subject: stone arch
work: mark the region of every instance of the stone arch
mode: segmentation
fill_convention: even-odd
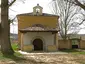
[[[35,36],[37,37],[33,37],[31,41],[32,46],[33,45],[33,41],[36,39],[38,39],[42,40],[43,46],[43,52],[45,49],[45,42],[44,38],[40,36]]]
[[[33,41],[32,45],[33,44],[35,52],[36,51],[42,51],[43,49],[43,41],[41,39],[37,38]]]

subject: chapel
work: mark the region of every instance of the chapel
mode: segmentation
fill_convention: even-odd
[[[58,30],[59,32],[58,27],[58,20],[59,16],[53,14],[43,13],[43,9],[38,3],[37,6],[33,7],[33,12],[29,13],[19,14],[17,15],[18,23],[18,36],[19,46],[21,50],[26,51],[57,51],[58,49]]]

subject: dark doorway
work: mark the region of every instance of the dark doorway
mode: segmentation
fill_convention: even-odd
[[[72,45],[72,49],[78,48],[78,45]]]
[[[43,41],[40,39],[35,39],[33,42],[35,52],[36,51],[44,50],[43,49]]]
[[[72,49],[74,49],[77,48],[75,49],[79,48],[79,44],[80,40],[78,39],[73,39],[71,40],[72,44]]]

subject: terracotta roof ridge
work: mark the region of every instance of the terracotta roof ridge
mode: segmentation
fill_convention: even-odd
[[[16,15],[19,16],[25,15],[26,17],[26,15],[29,16],[37,16],[37,15],[33,15],[33,12],[29,12],[31,13],[24,13]],[[58,15],[47,13],[42,13],[42,15],[38,15],[39,16],[57,16],[60,17]]]

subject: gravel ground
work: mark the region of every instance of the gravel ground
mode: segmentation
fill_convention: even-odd
[[[19,60],[15,61],[16,60],[8,61],[0,61],[0,64],[85,64],[85,55],[81,54],[82,55],[78,54],[70,54],[61,52],[57,52],[51,53],[53,52],[49,53],[28,53],[22,52],[22,55],[23,53],[25,58],[26,59],[22,60],[17,61]]]
[[[27,53],[26,58],[32,60],[34,63],[31,64],[85,64],[85,55],[79,55],[65,54],[28,54]],[[30,63],[29,62],[29,64],[30,64]]]

